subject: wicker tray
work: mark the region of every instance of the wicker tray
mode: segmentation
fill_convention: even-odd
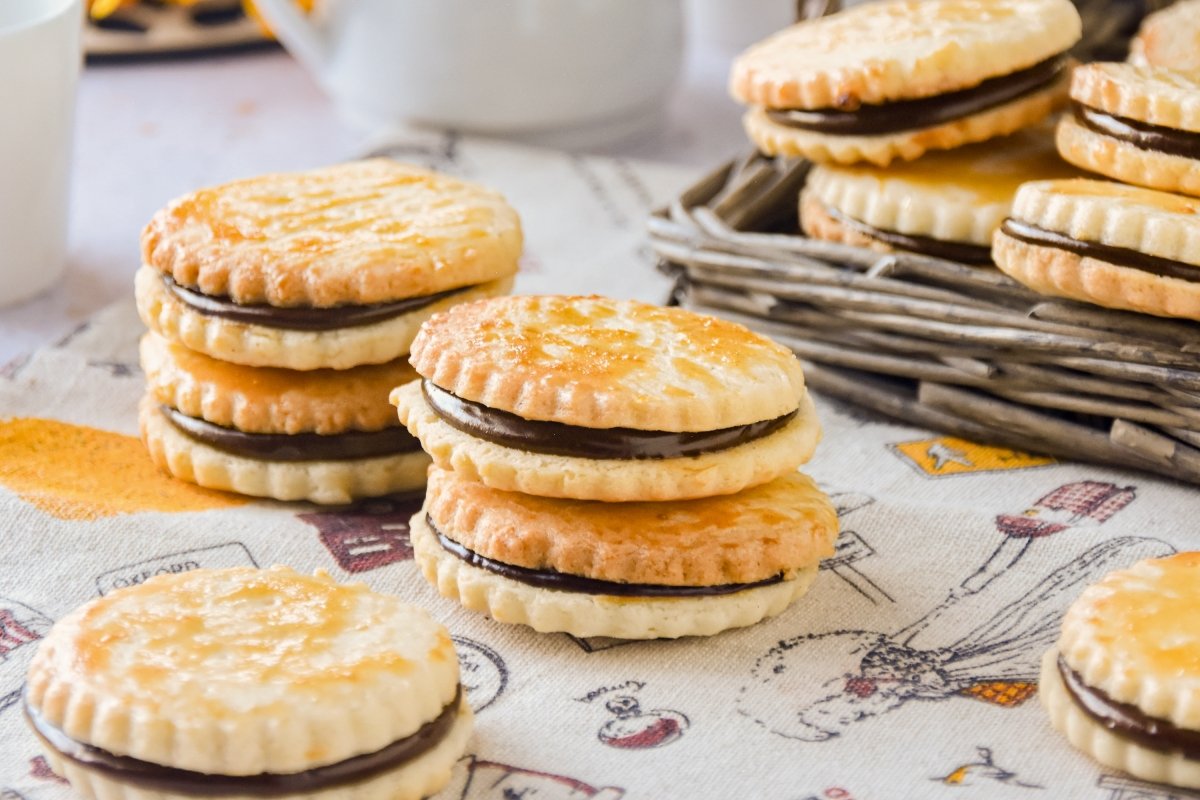
[[[674,303],[737,320],[791,347],[804,361],[809,384],[819,391],[907,422],[972,439],[1053,455],[1146,470],[1200,485],[1200,324],[1114,311],[1037,295],[995,270],[910,254],[889,254],[806,238],[796,231],[796,202],[809,166],[804,160],[776,161],[753,155],[727,165],[700,181],[649,221],[651,240],[663,270],[676,277]]]

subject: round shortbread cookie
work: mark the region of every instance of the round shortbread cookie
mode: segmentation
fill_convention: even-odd
[[[1178,727],[1200,732],[1200,592],[1200,552],[1185,552],[1166,557],[1141,561],[1126,569],[1114,571],[1083,591],[1064,616],[1057,650],[1070,668],[1076,672],[1087,686],[1100,690],[1117,702],[1131,704],[1148,716],[1166,720]]]
[[[435,466],[430,472],[425,509],[436,528],[467,549],[492,560],[519,567],[624,583],[689,586],[753,583],[813,565],[832,554],[838,528],[836,512],[826,495],[809,478],[796,472],[733,495],[667,503],[624,503],[617,512],[609,503],[550,499],[492,489]]]
[[[360,365],[386,363],[406,355],[423,322],[456,304],[504,294],[511,288],[513,278],[507,277],[477,285],[405,314],[376,323],[324,331],[310,331],[274,328],[221,318],[192,309],[173,296],[153,269],[144,266],[135,274],[135,291],[139,315],[147,327],[165,338],[220,360],[256,367],[276,367],[293,370],[346,369]]]
[[[805,392],[802,368],[792,351],[738,324],[688,311],[602,297],[517,296],[458,305],[426,322],[413,343],[411,361],[418,373],[457,397],[529,419],[589,428],[631,428],[649,431],[691,432],[710,431],[778,418],[796,410]]]
[[[453,726],[435,747],[414,759],[368,780],[318,791],[307,791],[295,794],[272,795],[279,800],[420,800],[436,793],[450,781],[453,767],[466,751],[473,728],[473,715],[469,703],[463,702],[459,706]],[[74,791],[88,800],[194,800],[198,795],[149,790],[115,780],[106,773],[91,769],[47,751],[46,758],[53,772],[67,779]],[[256,800],[254,794],[239,796],[227,795],[223,800]]]
[[[430,458],[421,451],[349,460],[269,461],[233,455],[193,439],[172,425],[163,415],[155,398],[147,394],[139,406],[139,425],[142,439],[156,465],[176,478],[208,488],[285,501],[307,501],[319,504],[344,505],[356,499],[420,489],[424,486]]]
[[[1150,749],[1114,733],[1084,712],[1069,695],[1058,668],[1059,650],[1053,648],[1043,657],[1038,687],[1039,699],[1049,715],[1052,726],[1065,735],[1071,744],[1103,765],[1126,772],[1144,780],[1191,788],[1200,788],[1200,761],[1189,759],[1177,752],[1163,752]]]
[[[397,425],[395,412],[387,398],[392,387],[416,378],[416,372],[403,360],[336,371],[327,369],[306,372],[262,367],[250,367],[217,360],[168,341],[154,333],[146,333],[140,343],[140,361],[149,390],[157,400],[195,418],[248,433],[287,434],[303,433],[334,434],[352,430],[373,431]]]
[[[457,179],[382,158],[296,173],[266,175],[203,189],[174,200],[155,215],[142,234],[143,263],[209,296],[226,297],[236,303],[327,308],[342,305],[367,305],[432,294],[513,276],[523,245],[518,215],[498,193]]]
[[[859,5],[836,14],[799,23],[750,48],[734,61],[730,82],[731,93],[743,103],[773,108],[838,109],[852,110],[861,105],[932,96],[974,86],[987,79],[1024,69],[1069,49],[1081,36],[1081,20],[1069,0],[890,0]]]
[[[712,635],[728,629],[751,625],[782,612],[789,604],[807,592],[819,569],[815,566],[800,571],[789,580],[728,595],[676,598],[638,598],[605,596],[540,588],[501,576],[466,562],[442,548],[425,521],[424,512],[419,512],[409,525],[414,556],[427,580],[443,595],[471,610],[483,612],[500,622],[523,624],[543,633],[564,632],[580,637],[601,636],[628,639],[673,638],[696,635]]]
[[[32,718],[76,743],[163,767],[216,776],[247,777],[305,772],[379,751],[418,732],[423,726],[449,713],[449,748],[409,776],[425,790],[431,782],[419,773],[444,776],[465,741],[470,715],[451,705],[460,692],[458,663],[449,633],[423,610],[358,584],[338,585],[324,573],[306,577],[285,567],[200,570],[158,577],[91,601],[58,621],[40,645],[29,669],[25,696]],[[85,771],[79,782],[108,797]]]
[[[990,247],[992,234],[1009,213],[1018,187],[1027,181],[1073,177],[1082,174],[1058,157],[1049,128],[1040,126],[1003,138],[942,152],[931,153],[915,161],[894,164],[885,169],[867,165],[817,165],[810,171],[801,200],[801,222],[809,236],[890,250],[891,246],[842,224],[820,210],[822,205],[862,224],[882,231]]]
[[[1200,132],[1200,76],[1161,68],[1143,67],[1117,62],[1097,62],[1076,67],[1072,73],[1070,96],[1072,100],[1105,113],[1157,126],[1188,132]]]
[[[1010,134],[1040,122],[1065,103],[1069,77],[1065,74],[1051,85],[1008,102],[971,115],[933,126],[893,133],[872,135],[837,135],[803,130],[778,123],[770,119],[762,108],[752,108],[742,117],[746,133],[759,150],[769,156],[804,157],[822,163],[850,164],[865,161],[884,168],[896,159],[911,161],[930,151],[950,149]]]
[[[583,458],[543,454],[514,449],[470,436],[445,423],[426,403],[418,381],[393,390],[391,401],[397,406],[399,417],[438,466],[496,489],[548,497],[611,502],[679,500],[729,494],[772,480],[790,472],[811,458],[822,433],[813,403],[805,393],[798,414],[782,428],[766,436],[723,450],[690,457],[636,460]]]
[[[1181,0],[1144,18],[1137,34],[1130,44],[1129,62],[1142,66],[1162,67],[1183,72],[1200,70],[1200,0]]]
[[[1200,196],[1200,162],[1183,156],[1149,150],[1087,128],[1069,115],[1060,120],[1056,138],[1059,151],[1064,159],[1080,167],[1114,179],[1154,189]]]

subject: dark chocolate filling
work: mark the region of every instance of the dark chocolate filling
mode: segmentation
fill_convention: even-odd
[[[1078,123],[1093,131],[1131,144],[1138,148],[1200,160],[1200,134],[1146,123],[1136,120],[1108,114],[1076,102],[1072,105],[1074,116]]]
[[[767,109],[767,115],[772,121],[785,126],[822,133],[840,135],[871,135],[892,133],[930,127],[966,117],[998,106],[1039,90],[1057,80],[1068,60],[1061,53],[1021,71],[988,79],[971,88],[912,100],[900,100],[874,105],[864,105],[854,110],[824,109]]]
[[[400,426],[374,431],[348,431],[343,433],[326,435],[311,433],[287,434],[270,434],[248,433],[214,424],[188,416],[166,405],[160,405],[160,410],[167,421],[190,438],[229,454],[258,460],[284,462],[352,460],[414,452],[420,449],[420,442]]]
[[[296,773],[266,773],[243,776],[212,774],[174,768],[120,755],[74,740],[45,720],[39,712],[25,705],[25,716],[30,726],[43,744],[70,761],[113,780],[147,790],[203,797],[216,797],[247,794],[263,797],[310,793],[365,781],[417,758],[432,749],[444,739],[454,724],[462,698],[462,688],[460,684],[453,699],[436,718],[419,728],[414,734],[396,741],[377,751]]]
[[[167,289],[180,301],[193,310],[203,314],[270,328],[310,331],[323,331],[367,325],[387,320],[423,308],[459,292],[463,292],[472,287],[462,287],[435,294],[409,298],[381,304],[335,306],[326,308],[310,307],[279,307],[263,304],[238,304],[226,297],[210,296],[176,283],[170,276],[163,274],[162,279]]]
[[[1159,276],[1173,278],[1191,282],[1200,282],[1200,266],[1189,265],[1169,259],[1142,253],[1131,249],[1080,240],[1013,219],[1008,217],[1001,225],[1001,232],[1015,239],[1032,245],[1054,247],[1085,257],[1097,259],[1114,265],[1138,270]]]
[[[474,437],[501,445],[531,452],[584,458],[633,460],[687,457],[726,449],[767,436],[785,426],[799,411],[794,411],[774,419],[711,431],[691,432],[652,431],[628,428],[588,428],[547,421],[527,420],[517,415],[460,398],[424,379],[421,387],[426,401],[436,414],[449,425]]]
[[[765,580],[752,583],[711,585],[707,586],[680,586],[626,583],[594,579],[550,570],[539,570],[511,565],[482,556],[444,535],[427,515],[425,521],[443,549],[467,563],[509,579],[540,588],[587,594],[629,597],[691,597],[725,595],[784,582],[784,575],[780,573]]]
[[[1116,701],[1100,689],[1087,685],[1079,674],[1070,668],[1061,654],[1057,661],[1057,667],[1067,692],[1081,710],[1094,721],[1115,734],[1158,752],[1177,752],[1190,759],[1200,759],[1200,731],[1180,728],[1168,720],[1150,716],[1134,705]]]
[[[840,224],[878,241],[902,250],[948,260],[973,264],[988,265],[992,264],[991,247],[972,243],[941,240],[926,236],[902,233],[874,227],[846,215],[827,205],[823,205],[825,212]]]

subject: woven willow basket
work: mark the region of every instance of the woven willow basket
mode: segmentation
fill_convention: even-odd
[[[1116,311],[1037,295],[995,270],[912,254],[890,254],[803,237],[797,230],[797,197],[810,166],[805,160],[772,160],[754,153],[714,171],[649,220],[651,240],[662,269],[676,279],[672,302],[739,321],[791,347],[805,362],[807,380],[814,389],[895,418],[965,438],[1064,457],[1145,470],[1200,484],[1200,324]],[[1088,53],[1108,51],[1136,25],[1138,16],[1104,15],[1102,9],[1136,8],[1135,3],[1097,3],[1080,5],[1094,35],[1084,44]]]

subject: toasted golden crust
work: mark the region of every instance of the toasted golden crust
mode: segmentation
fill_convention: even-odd
[[[789,157],[806,157],[820,163],[850,164],[865,161],[883,167],[898,159],[910,161],[929,151],[945,150],[1010,134],[1039,122],[1065,103],[1069,77],[1065,74],[1050,86],[979,113],[931,127],[882,135],[858,136],[825,134],[784,126],[769,119],[762,108],[751,108],[743,118],[744,128],[752,141],[764,154]]]
[[[1038,686],[1038,696],[1049,716],[1052,726],[1065,735],[1072,745],[1105,766],[1125,772],[1143,780],[1191,788],[1200,788],[1200,762],[1186,758],[1178,753],[1151,750],[1114,733],[1088,716],[1070,696],[1061,678],[1057,664],[1059,652],[1053,648],[1043,658]]]
[[[1182,0],[1144,18],[1138,33],[1131,43],[1129,61],[1137,65],[1161,67],[1182,72],[1200,70],[1200,0]]]
[[[1064,616],[1058,648],[1067,664],[1080,675],[1086,685],[1097,688],[1119,702],[1132,704],[1151,717],[1166,719],[1182,728],[1200,731],[1200,616],[1195,612],[1200,605],[1200,552],[1185,552],[1162,558],[1144,560],[1126,569],[1114,571],[1084,591]]]
[[[836,513],[825,494],[807,477],[796,472],[733,495],[669,503],[625,503],[615,510],[612,504],[551,499],[495,490],[435,466],[430,472],[425,509],[440,532],[478,554],[506,564],[615,582],[689,586],[753,583],[813,565],[832,554],[838,528]]]
[[[1071,99],[1108,114],[1183,131],[1200,132],[1200,76],[1156,67],[1141,67],[1121,62],[1095,62],[1074,68],[1070,89]]]
[[[373,431],[399,424],[387,397],[392,387],[416,379],[415,371],[403,360],[340,371],[328,370],[301,371],[250,367],[217,360],[167,341],[153,333],[147,333],[140,342],[140,360],[149,390],[158,400],[192,417],[250,433],[303,433],[334,434],[352,430]]]
[[[861,245],[873,242],[879,247],[887,247],[860,233],[848,230],[817,208],[823,205],[874,228],[941,240],[990,246],[992,233],[1008,215],[1018,186],[1026,181],[1075,177],[1083,174],[1058,156],[1051,129],[1048,125],[1024,130],[1011,136],[941,152],[930,153],[913,162],[894,163],[884,170],[870,165],[818,165],[808,175],[801,201],[801,220],[810,236]],[[826,233],[812,233],[804,209],[811,209],[812,223]]]
[[[412,760],[367,780],[320,791],[273,796],[278,800],[419,800],[435,794],[450,781],[453,767],[465,752],[473,729],[473,715],[469,704],[461,702],[456,720],[447,735],[432,749]],[[45,755],[53,771],[68,780],[72,790],[88,800],[194,800],[197,796],[150,790],[112,778],[106,773],[85,767],[56,755],[53,750],[45,749]],[[224,800],[256,800],[249,795],[226,796]]]
[[[805,234],[812,238],[841,243],[867,248],[880,252],[890,252],[894,249],[888,244],[871,237],[856,229],[849,227],[831,216],[824,202],[819,199],[813,191],[806,187],[800,194],[799,212],[801,227]]]
[[[770,481],[791,471],[811,458],[822,433],[812,401],[805,394],[799,414],[784,427],[763,438],[717,452],[682,458],[637,460],[593,459],[540,454],[513,449],[469,436],[441,420],[425,402],[416,382],[398,388],[391,396],[401,420],[439,467],[450,469],[468,479],[479,481],[492,488],[540,496],[611,502],[681,500],[729,494]]]
[[[297,173],[267,175],[203,189],[175,200],[155,215],[142,234],[143,263],[211,296],[227,296],[237,303],[322,307],[371,304],[431,294],[513,275],[523,246],[519,217],[499,194],[479,186],[386,159],[374,159]]]
[[[1000,269],[1011,277],[1039,293],[1079,300],[1110,308],[1127,310],[1160,316],[1200,320],[1200,283],[1159,276],[1046,246],[1032,245],[1015,239],[998,230],[993,241],[992,259]]]
[[[548,420],[576,426],[598,428],[622,427],[666,431],[706,431],[777,418],[796,409],[804,392],[803,372],[793,352],[740,325],[688,311],[600,297],[517,296],[459,305],[425,323],[412,345],[411,363],[421,375],[454,395],[533,420]]]
[[[427,306],[397,317],[372,324],[326,331],[303,331],[264,327],[207,315],[191,309],[168,292],[154,270],[144,266],[135,274],[135,294],[140,317],[149,328],[167,339],[220,360],[257,367],[276,367],[294,370],[347,369],[361,365],[386,363],[406,355],[421,324],[435,314],[458,303],[506,293],[511,288],[512,278],[503,278],[467,289]]]
[[[1081,21],[1069,0],[889,0],[857,6],[833,15],[796,24],[755,45],[735,60],[730,79],[730,92],[743,103],[774,108],[856,108],[861,104],[877,104],[893,100],[925,97],[974,86],[989,78],[1021,70],[1069,49],[1081,36]]]
[[[1128,249],[1200,267],[1200,200],[1106,181],[1082,179],[1068,180],[1030,182],[1021,187],[1014,201],[1012,215],[1015,219],[1080,240]]]
[[[207,488],[285,501],[305,501],[321,504],[345,504],[357,499],[419,489],[424,486],[430,458],[420,451],[355,460],[282,462],[261,460],[232,455],[192,439],[177,429],[164,418],[155,400],[147,394],[139,408],[139,423],[142,439],[156,465],[174,477]]]
[[[660,598],[632,598],[553,590],[531,586],[469,564],[440,547],[421,514],[414,516],[410,526],[414,556],[427,580],[442,594],[468,609],[486,613],[498,622],[526,625],[539,632],[565,632],[579,637],[602,636],[626,639],[646,639],[712,635],[728,629],[751,625],[785,610],[789,604],[807,592],[817,574],[816,566],[802,570],[783,582],[731,594],[708,597]]]
[[[1058,148],[1064,159],[1083,168],[1124,182],[1161,190],[1200,196],[1200,162],[1182,156],[1153,151],[1091,130],[1069,117],[1065,117],[1060,121],[1057,136]]]
[[[158,577],[91,601],[59,621],[41,644],[29,668],[26,700],[47,722],[75,740],[118,754],[180,769],[224,775],[297,772],[375,751],[412,734],[439,714],[454,698],[459,681],[458,663],[449,633],[423,610],[358,584],[338,585],[324,573],[305,577],[283,566],[264,570],[245,568],[194,571]]]

